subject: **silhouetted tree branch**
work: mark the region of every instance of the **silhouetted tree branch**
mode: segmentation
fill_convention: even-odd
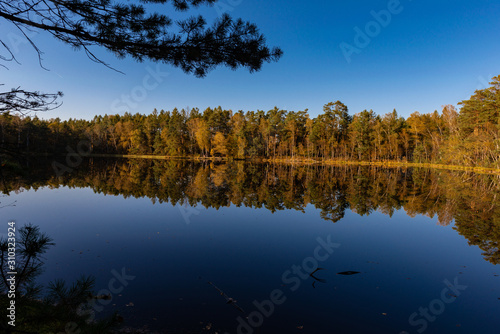
[[[17,245],[17,250],[16,267],[18,271],[15,284],[17,293],[23,293],[30,284],[34,283],[34,279],[41,273],[44,262],[41,256],[47,251],[49,247],[54,245],[53,239],[40,231],[39,227],[31,224],[27,224],[17,230],[18,238],[16,241]],[[4,288],[8,288],[8,283],[6,279],[6,273],[13,270],[6,269],[8,249],[8,240],[2,238],[0,241],[0,273],[2,277],[2,281],[0,281],[0,287]]]
[[[246,66],[251,72],[259,70],[263,63],[278,60],[282,54],[281,49],[268,47],[263,36],[255,25],[241,20],[233,20],[228,15],[224,15],[208,28],[204,18],[200,16],[177,21],[178,32],[171,32],[172,20],[163,14],[149,13],[143,5],[148,3],[167,4],[169,0],[138,0],[139,4],[124,4],[109,0],[86,1],[78,0],[65,1],[61,0],[42,1],[38,0],[20,0],[16,1],[0,1],[0,17],[15,25],[22,32],[27,29],[45,30],[56,38],[78,49],[84,49],[91,60],[107,65],[89,49],[93,46],[103,47],[121,57],[130,56],[138,61],[149,60],[166,63],[182,68],[186,73],[192,73],[200,77],[205,76],[208,71],[220,65],[228,66],[233,69]],[[204,4],[213,4],[218,0],[173,0],[172,4],[175,10],[182,11]],[[3,46],[9,50],[9,56],[1,59],[16,59],[6,44],[2,42]],[[25,33],[25,37],[41,56],[41,52]]]
[[[63,96],[62,92],[53,93],[31,92],[19,88],[14,88],[7,92],[0,92],[0,113],[9,112],[16,112],[22,114],[29,112],[46,111],[54,109],[60,106],[63,102],[58,101],[58,98]]]
[[[233,69],[245,66],[251,72],[260,70],[264,62],[276,61],[282,56],[282,50],[276,47],[268,47],[263,36],[255,25],[240,19],[234,21],[229,15],[224,15],[209,27],[202,16],[176,21],[177,31],[171,32],[173,21],[165,15],[154,12],[149,13],[144,4],[167,4],[170,0],[139,0],[135,3],[126,4],[111,0],[9,0],[0,2],[0,17],[14,25],[37,53],[42,68],[42,52],[29,36],[28,31],[39,30],[49,32],[52,36],[76,49],[83,49],[91,60],[112,68],[94,54],[90,47],[96,46],[103,47],[112,52],[119,58],[129,56],[138,61],[149,60],[168,64],[180,68],[187,73],[202,77],[217,66],[227,66]],[[28,92],[18,88],[0,94],[0,113],[7,111],[25,113],[31,111],[46,111],[57,107],[61,104],[56,100],[62,93],[50,94],[35,92]],[[214,4],[217,0],[172,0],[171,4],[176,11],[186,11],[192,7]],[[0,61],[17,61],[14,53],[6,42],[0,37],[0,43],[6,51],[7,55],[0,55]]]

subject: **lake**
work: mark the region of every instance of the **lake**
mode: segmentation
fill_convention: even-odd
[[[99,294],[111,295],[111,299],[97,301],[94,310],[97,318],[119,312],[126,326],[165,333],[498,333],[500,322],[500,249],[500,176],[447,170],[348,166],[297,165],[239,162],[196,162],[184,160],[114,160],[93,158],[56,174],[51,161],[30,163],[24,175],[6,173],[0,212],[7,233],[7,222],[14,219],[18,227],[31,222],[53,238],[56,245],[46,253],[44,271],[37,280],[43,285],[57,278],[72,282],[83,274],[96,277],[95,291]]]

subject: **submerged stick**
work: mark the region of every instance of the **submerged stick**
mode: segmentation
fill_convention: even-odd
[[[226,299],[226,304],[230,304],[236,308],[238,310],[243,313],[246,313],[242,308],[237,305],[237,301],[226,294],[220,289],[211,282],[209,281],[208,283],[214,287],[220,294],[222,296]]]

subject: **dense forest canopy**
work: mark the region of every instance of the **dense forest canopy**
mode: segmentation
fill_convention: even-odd
[[[470,99],[460,102],[461,108],[459,113],[451,104],[443,107],[442,111],[425,114],[415,112],[405,119],[394,110],[384,115],[377,115],[372,111],[365,110],[351,116],[346,105],[339,101],[326,104],[323,109],[323,113],[314,118],[310,117],[307,109],[303,111],[287,111],[276,107],[266,112],[262,110],[243,112],[216,108],[163,111],[154,110],[150,115],[134,114],[96,116],[91,121],[71,119],[64,121],[57,119],[43,120],[37,117],[26,117],[6,113],[0,114],[0,148],[21,151],[25,153],[63,154],[85,144],[92,153],[177,156],[225,157],[239,159],[260,157],[270,159],[288,158],[299,159],[324,159],[370,161],[394,161],[427,162],[469,166],[500,167],[500,114],[500,76],[496,76],[491,83],[491,87],[476,91]]]

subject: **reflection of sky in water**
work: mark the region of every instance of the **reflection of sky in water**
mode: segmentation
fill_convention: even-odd
[[[310,204],[305,213],[289,210],[272,213],[267,210],[232,206],[216,210],[197,206],[199,214],[190,216],[190,224],[186,224],[179,209],[167,203],[153,205],[148,198],[138,199],[96,194],[90,189],[71,189],[63,187],[58,189],[43,188],[36,191],[26,191],[3,199],[2,204],[17,199],[16,207],[1,208],[2,220],[15,219],[19,227],[29,222],[39,225],[42,231],[54,238],[56,245],[46,255],[46,270],[41,279],[43,283],[56,278],[74,280],[83,274],[97,276],[96,290],[105,288],[112,277],[111,270],[121,271],[123,267],[135,277],[119,296],[113,296],[112,305],[106,307],[106,313],[117,310],[133,325],[149,324],[158,328],[200,328],[200,322],[232,333],[236,333],[238,311],[225,303],[225,299],[206,282],[213,282],[249,313],[255,309],[251,302],[266,300],[273,289],[281,289],[287,299],[264,324],[260,333],[295,332],[298,326],[304,326],[300,333],[414,333],[419,327],[409,326],[408,317],[440,296],[446,278],[469,287],[429,325],[428,333],[447,333],[459,330],[464,333],[495,333],[499,325],[498,312],[500,308],[499,269],[484,260],[479,247],[469,247],[466,239],[449,227],[438,226],[437,219],[420,216],[411,219],[402,211],[397,211],[391,218],[378,212],[362,217],[348,210],[344,218],[336,224],[321,219],[318,211]],[[317,237],[328,237],[340,246],[328,259],[320,263],[321,270],[315,275],[327,281],[313,285],[313,279],[302,280],[300,288],[293,292],[282,281],[283,273],[312,255],[318,245]],[[342,276],[335,273],[348,270],[361,271],[358,275]]]

